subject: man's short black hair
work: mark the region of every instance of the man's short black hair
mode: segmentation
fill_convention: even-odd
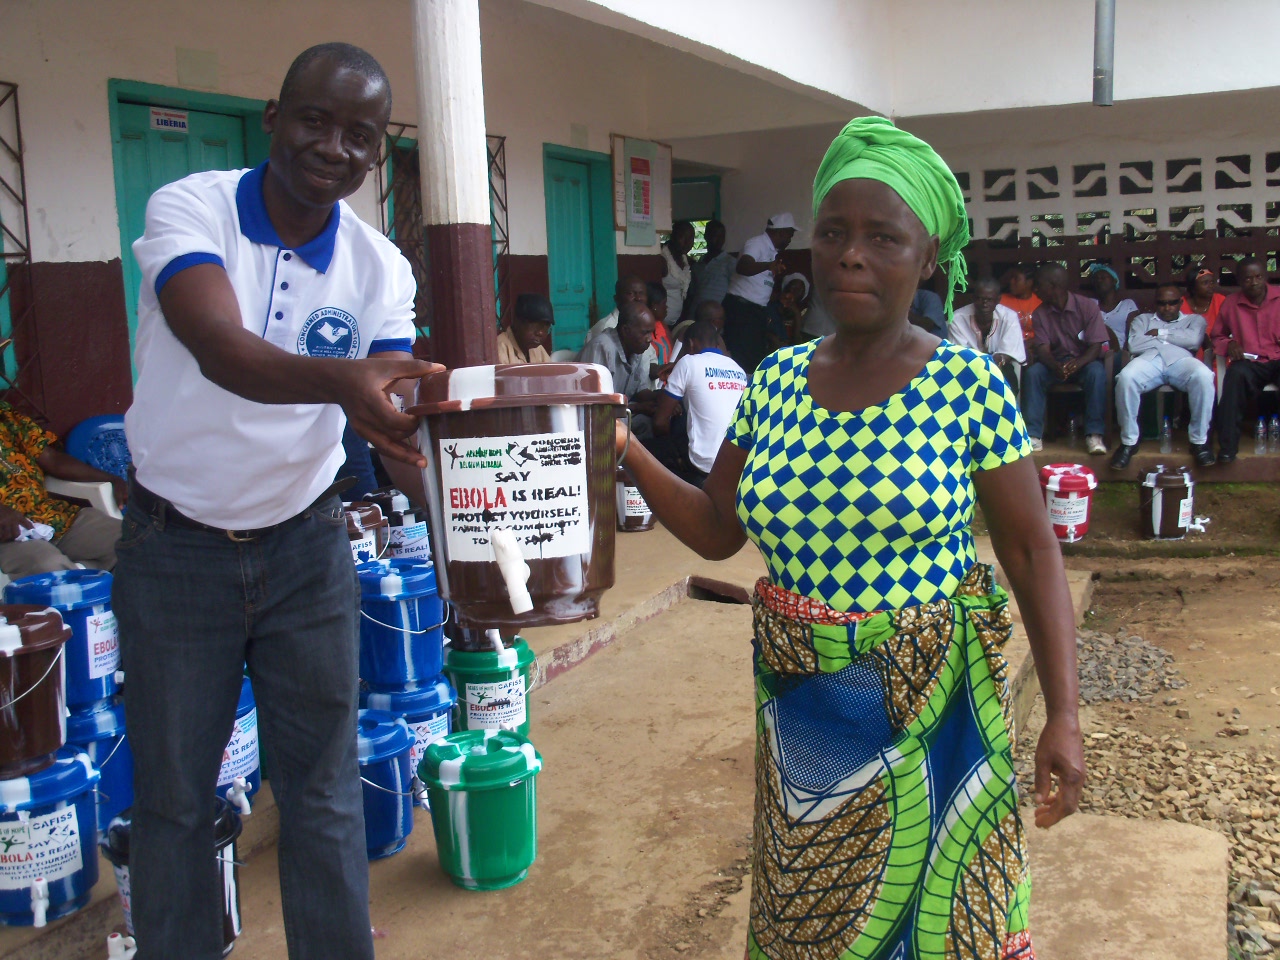
[[[282,83],[278,99],[282,105],[294,95],[302,74],[310,64],[320,59],[327,59],[337,68],[351,70],[384,87],[386,91],[388,112],[391,108],[392,96],[389,79],[380,63],[368,52],[352,44],[341,42],[328,42],[311,46],[298,55],[290,66]]]
[[[979,287],[984,287],[993,288],[998,292],[1001,287],[1000,282],[994,277],[988,274],[984,274],[969,282],[969,288],[971,292],[976,292]]]
[[[687,220],[681,220],[673,223],[672,227],[671,236],[673,236],[682,230],[694,231],[693,224]]]
[[[644,283],[642,278],[634,274],[629,274],[624,276],[620,276],[615,283],[615,297],[622,297],[628,290],[632,283],[637,281]]]
[[[1256,265],[1260,267],[1264,275],[1267,273],[1266,265],[1262,259],[1255,255],[1247,255],[1237,261],[1233,272],[1238,276],[1247,266]]]
[[[627,326],[640,320],[643,315],[647,314],[652,317],[650,309],[646,304],[635,301],[626,301],[619,309],[618,329]]]
[[[721,302],[713,299],[706,299],[699,302],[694,310],[693,315],[695,321],[704,321],[711,324],[710,315],[717,308],[723,310],[723,306]]]
[[[648,306],[652,309],[663,303],[667,302],[667,294],[664,286],[660,283],[652,282],[646,284]]]
[[[720,332],[710,320],[700,319],[694,321],[685,333],[685,341],[690,343],[695,340],[701,343],[715,346],[721,339]]]
[[[517,296],[514,309],[515,317],[527,322],[554,324],[554,316],[551,302],[545,297],[538,294],[522,293]]]

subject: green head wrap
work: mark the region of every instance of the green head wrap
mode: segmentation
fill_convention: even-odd
[[[836,183],[849,179],[871,179],[881,181],[893,189],[919,218],[928,233],[940,239],[938,260],[949,279],[944,308],[950,320],[954,291],[965,289],[967,272],[963,251],[971,238],[961,189],[954,175],[931,146],[908,132],[899,129],[889,120],[878,116],[852,119],[830,145],[817,171],[813,191],[813,211],[816,218],[820,203]]]

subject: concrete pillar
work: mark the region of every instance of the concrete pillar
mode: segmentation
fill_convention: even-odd
[[[411,0],[419,115],[418,141],[426,244],[430,273],[433,314],[431,321],[437,362],[454,367],[496,362],[496,327],[480,29],[478,0]]]

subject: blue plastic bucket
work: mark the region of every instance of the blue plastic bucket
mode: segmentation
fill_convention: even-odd
[[[360,656],[360,677],[371,685],[385,689],[402,687],[407,684],[431,682],[443,671],[443,603],[438,595],[435,570],[431,561],[404,559],[384,559],[357,566],[361,587]]]
[[[86,753],[100,774],[97,799],[97,826],[100,831],[105,831],[110,821],[133,803],[133,758],[126,734],[123,703],[112,703],[104,709],[91,712],[73,712],[67,720],[67,744]]]
[[[225,750],[218,780],[217,794],[224,799],[235,777],[244,777],[248,785],[247,796],[254,796],[261,786],[261,775],[258,722],[256,705],[249,678],[244,677],[233,730]]]
[[[402,850],[413,827],[413,772],[410,766],[410,754],[414,744],[414,736],[404,719],[388,712],[364,709],[359,712],[357,743],[363,795],[367,852],[370,860],[386,857]]]
[[[54,764],[30,776],[0,781],[0,923],[11,926],[30,926],[34,923],[32,882],[43,877],[47,885],[48,902],[43,915],[49,921],[72,913],[87,904],[98,877],[97,833],[94,788],[100,777],[87,755],[73,748],[65,747],[58,751]]]
[[[5,602],[53,607],[61,613],[64,621],[72,630],[72,638],[66,645],[66,700],[70,710],[89,708],[118,692],[115,677],[120,664],[118,633],[115,616],[111,609],[112,575],[106,571],[75,569],[34,575],[11,582],[4,590]]]
[[[456,700],[456,694],[446,677],[441,676],[423,684],[411,685],[402,689],[385,691],[362,687],[360,698],[361,707],[390,713],[403,718],[414,735],[415,742],[411,751],[411,770],[415,772],[429,745],[446,737],[451,731],[451,712]]]

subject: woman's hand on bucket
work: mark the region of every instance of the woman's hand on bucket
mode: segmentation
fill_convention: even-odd
[[[417,429],[417,419],[396,409],[389,392],[397,381],[421,378],[444,370],[441,365],[418,360],[370,358],[362,360],[342,361],[335,367],[340,373],[336,392],[338,400],[355,431],[372,444],[377,451],[384,456],[419,467],[425,466],[425,456],[405,440]]]
[[[1081,734],[1078,721],[1073,714],[1049,718],[1041,734],[1036,748],[1034,794],[1036,804],[1035,821],[1037,827],[1048,828],[1075,812],[1078,808],[1085,777],[1085,767]]]

